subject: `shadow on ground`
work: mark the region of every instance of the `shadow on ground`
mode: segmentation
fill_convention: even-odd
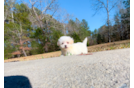
[[[4,88],[32,88],[32,87],[28,78],[24,76],[5,76],[4,79]]]

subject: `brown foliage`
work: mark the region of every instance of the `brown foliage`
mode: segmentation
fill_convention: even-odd
[[[16,51],[11,54],[13,55],[18,55],[22,54],[20,51]]]

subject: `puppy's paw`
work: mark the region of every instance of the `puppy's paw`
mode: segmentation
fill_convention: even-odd
[[[63,55],[59,56],[61,57],[65,56]]]

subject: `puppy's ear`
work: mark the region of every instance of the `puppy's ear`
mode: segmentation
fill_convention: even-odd
[[[57,46],[61,45],[60,44],[59,40],[57,43]]]
[[[70,38],[70,44],[73,44],[74,42],[73,38]]]

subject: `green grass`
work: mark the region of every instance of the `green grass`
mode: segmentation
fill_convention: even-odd
[[[111,45],[110,50],[114,49],[113,45],[112,47]]]
[[[4,60],[8,59],[9,58],[4,58]]]
[[[43,59],[44,59],[43,55],[42,58]]]

